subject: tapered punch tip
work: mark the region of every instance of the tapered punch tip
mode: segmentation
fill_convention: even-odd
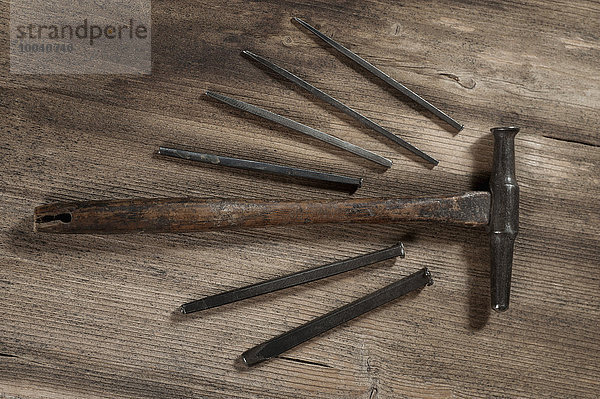
[[[170,148],[163,147],[159,147],[158,151],[157,149],[157,154],[160,155],[170,155],[177,152],[178,151]]]
[[[270,358],[275,356],[278,354],[271,354],[263,352],[266,346],[268,349],[268,345],[266,343],[262,343],[252,348],[247,350],[241,354],[239,358],[242,363],[248,368],[269,359]],[[277,349],[274,350],[277,351]]]
[[[207,90],[206,92],[205,90],[205,95],[219,100],[224,97],[219,93],[213,91]]]
[[[237,367],[242,370],[246,370],[255,365],[267,359],[259,359],[252,355],[245,352],[237,358],[236,363]]]
[[[241,54],[257,62],[262,63],[263,63],[263,59],[261,57],[254,53],[248,50],[243,50]]]
[[[243,354],[242,356],[237,357],[234,363],[234,367],[239,370],[241,371],[249,369],[250,365],[247,361]]]
[[[240,363],[246,367],[250,367],[250,366],[255,363],[250,363],[248,360],[248,355],[245,353],[239,357],[239,361],[242,362]]]
[[[298,23],[304,26],[309,25],[306,22],[301,19],[297,17],[293,17],[293,20]]]
[[[400,251],[399,255],[398,256],[402,258],[405,258],[405,250],[404,246],[402,242],[399,242],[398,244]]]
[[[193,301],[184,304],[179,307],[180,312],[183,314],[188,314],[208,309],[212,307],[209,303],[206,302],[205,298],[202,299]]]
[[[430,272],[428,268],[424,268],[423,271],[424,271],[424,275],[427,279],[428,281],[426,285],[429,286],[433,285],[434,283],[433,279]]]

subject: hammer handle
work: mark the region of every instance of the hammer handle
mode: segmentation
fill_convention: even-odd
[[[471,226],[483,226],[489,222],[490,192],[470,192],[462,195],[440,198],[394,199],[359,199],[297,202],[232,200],[180,198],[114,200],[61,203],[39,206],[34,211],[34,230],[41,232],[66,233],[101,233],[150,232],[186,232],[212,230],[237,227],[252,227],[301,224],[356,222],[371,223],[385,223],[405,221],[429,221],[448,222]]]
[[[519,188],[516,180],[515,169],[514,139],[520,128],[508,127],[490,129],[494,136],[493,168],[490,180],[491,205],[489,229],[491,252],[491,307],[499,312],[508,309],[510,292],[513,257],[514,242],[518,232],[519,222]]]

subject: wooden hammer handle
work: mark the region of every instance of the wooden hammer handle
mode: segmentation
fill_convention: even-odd
[[[487,225],[489,218],[490,192],[470,192],[462,195],[440,198],[394,199],[359,199],[297,202],[232,200],[185,198],[141,199],[77,202],[52,204],[37,207],[34,212],[34,230],[41,232],[64,233],[103,233],[148,232],[188,232],[237,227],[255,227],[273,225],[358,222],[369,223],[385,223],[405,221],[430,221],[447,222],[472,226]]]

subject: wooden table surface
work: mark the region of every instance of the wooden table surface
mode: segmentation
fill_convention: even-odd
[[[0,176],[0,398],[144,397],[149,398],[438,398],[442,397],[595,398],[600,396],[600,206],[600,115],[600,4],[586,1],[406,2],[379,1],[227,2],[181,0],[152,2],[152,74],[147,76],[88,75],[24,76],[8,74],[7,37],[2,34]],[[142,197],[190,196],[259,199],[343,199],[350,195],[284,179],[163,159],[153,154],[160,144],[365,177],[365,184],[353,197],[436,196],[468,191],[484,183],[491,168],[492,141],[490,127],[516,124],[522,128],[516,140],[516,168],[521,191],[521,229],[516,244],[510,310],[497,314],[489,309],[489,248],[484,230],[422,224],[297,226],[180,234],[52,235],[32,232],[33,207],[55,201]],[[429,266],[436,283],[418,294],[402,298],[247,371],[236,367],[235,360],[244,350],[424,267]],[[386,247],[399,241],[405,242],[407,258],[383,262],[346,274],[185,317],[175,312],[184,301]],[[336,110],[274,76],[239,54],[245,48],[270,58],[392,130],[441,161],[434,169]],[[385,171],[358,157],[217,103],[202,94],[209,88],[264,107],[343,138],[393,160],[393,168]],[[358,53],[466,125],[459,134],[334,53],[290,19],[299,16]],[[2,28],[8,27],[8,1],[2,1]]]

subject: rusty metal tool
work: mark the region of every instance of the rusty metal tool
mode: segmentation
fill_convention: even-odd
[[[254,347],[244,352],[241,357],[245,365],[251,366],[278,355],[331,329],[411,292],[433,284],[429,269],[423,269],[353,302],[332,311],[309,322],[293,329]]]
[[[284,176],[295,177],[313,181],[326,183],[329,188],[338,188],[354,193],[362,184],[362,178],[356,178],[306,169],[255,161],[203,153],[194,152],[178,149],[160,147],[158,151],[159,155],[194,161],[221,166],[267,173]]]
[[[392,161],[367,150],[331,135],[325,133],[313,128],[293,120],[272,112],[236,99],[231,98],[216,92],[208,91],[205,94],[235,108],[248,112],[257,116],[279,124],[337,147],[388,168],[392,166]]]
[[[394,246],[367,254],[335,262],[259,283],[236,289],[183,304],[180,308],[181,313],[187,314],[220,306],[245,299],[299,285],[325,278],[349,271],[378,262],[399,256],[405,258],[404,247],[402,243],[399,243]]]
[[[328,94],[281,67],[260,56],[246,50],[241,52],[279,75],[285,78],[311,93],[315,96],[362,123],[364,125],[379,133],[398,144],[409,151],[434,165],[438,165],[439,161],[427,154],[408,142],[376,123],[361,114]]]
[[[508,308],[514,244],[518,229],[519,190],[515,175],[514,138],[519,129],[514,127],[491,128],[494,138],[493,168],[490,183],[490,191],[476,191],[448,197],[407,199],[397,198],[348,199],[321,201],[262,201],[180,198],[134,199],[58,203],[36,207],[34,214],[34,230],[40,232],[65,233],[118,233],[139,231],[154,232],[185,232],[237,227],[255,227],[273,225],[358,222],[367,223],[387,223],[413,221],[445,222],[468,226],[487,226],[490,234],[491,260],[491,302],[494,309],[500,311]]]
[[[447,123],[458,131],[462,130],[463,126],[455,120],[423,98],[376,67],[337,42],[330,38],[299,18],[294,18],[294,20],[336,50],[388,84],[415,102],[419,104]]]

